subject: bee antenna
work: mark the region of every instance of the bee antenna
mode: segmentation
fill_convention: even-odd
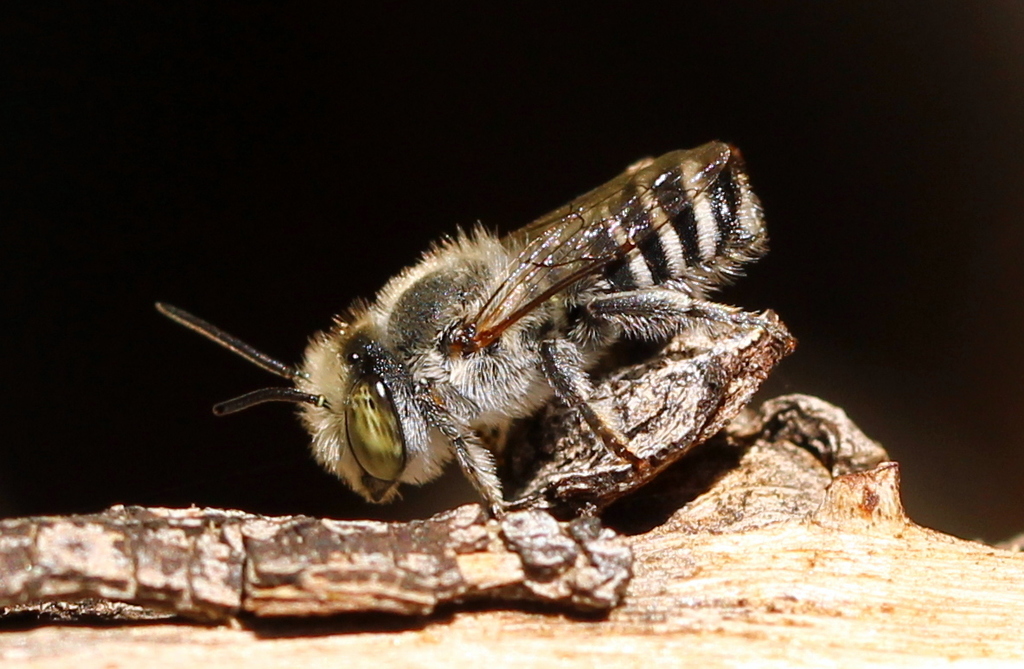
[[[218,416],[228,415],[261,404],[269,402],[282,402],[307,403],[319,407],[327,406],[326,398],[321,395],[314,395],[290,388],[276,387],[270,387],[250,392],[236,398],[219,403],[213,407],[213,413]]]
[[[242,357],[260,368],[289,380],[308,379],[308,374],[292,366],[279,361],[259,351],[253,347],[221,329],[177,307],[158,301],[155,306],[160,313],[183,326],[203,336]],[[266,401],[293,401],[306,402],[306,399],[278,398],[255,401],[246,406]],[[234,400],[221,404],[232,404]]]

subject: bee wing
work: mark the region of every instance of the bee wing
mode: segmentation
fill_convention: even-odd
[[[504,238],[507,247],[520,250],[507,267],[505,276],[468,327],[476,348],[482,348],[497,339],[504,330],[551,297],[568,289],[581,280],[604,270],[609,264],[627,258],[649,235],[693,209],[696,198],[719,178],[736,149],[720,142],[711,142],[695,149],[674,152],[639,162],[614,179]]]

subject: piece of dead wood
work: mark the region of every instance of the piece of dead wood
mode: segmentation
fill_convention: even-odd
[[[792,349],[793,340],[773,314],[753,317],[749,326],[690,333],[672,342],[659,357],[609,374],[598,388],[614,400],[641,466],[624,464],[579,424],[579,416],[563,408],[542,417],[536,443],[554,443],[553,456],[523,448],[511,448],[508,482],[526,490],[501,520],[489,520],[477,505],[411,523],[345,522],[303,517],[269,518],[213,509],[176,510],[117,507],[89,516],[0,520],[0,605],[28,605],[95,598],[163,609],[197,619],[224,620],[246,611],[258,615],[322,615],[361,610],[424,615],[444,603],[490,601],[544,602],[584,612],[608,610],[618,604],[630,576],[631,552],[594,515],[595,510],[644,485],[695,445],[720,429],[740,409],[777,361]],[[550,507],[575,519],[560,523],[544,510]]]
[[[526,439],[505,456],[505,486],[514,491],[512,508],[544,508],[561,515],[575,516],[582,509],[595,512],[650,482],[689,451],[723,429],[748,402],[772,369],[795,349],[796,341],[772,311],[750,316],[750,322],[745,327],[718,327],[713,330],[693,329],[677,337],[655,357],[640,364],[622,367],[598,376],[594,396],[616,414],[641,466],[635,467],[613,455],[575,412],[555,403],[546,407]]]
[[[916,526],[905,517],[899,499],[897,465],[885,461],[868,471],[834,476],[819,460],[822,447],[843,459],[880,459],[884,454],[835,408],[812,398],[793,396],[768,402],[760,414],[745,414],[723,435],[697,449],[646,488],[608,508],[605,521],[623,531],[634,556],[634,575],[622,604],[600,620],[577,619],[530,611],[480,610],[453,615],[451,611],[402,624],[345,617],[287,626],[251,622],[248,630],[149,624],[102,628],[58,626],[0,633],[0,660],[30,660],[33,666],[88,666],[95,657],[124,666],[180,667],[194,664],[196,644],[201,644],[204,660],[221,664],[245,662],[247,666],[330,666],[341,657],[353,668],[400,662],[422,666],[451,666],[469,662],[524,663],[530,666],[635,666],[659,661],[725,665],[847,666],[883,662],[890,666],[953,659],[1024,659],[1024,555],[957,539]]]
[[[600,619],[582,619],[534,611],[495,609],[455,613],[450,609],[404,623],[346,617],[287,624],[249,621],[247,630],[148,623],[117,627],[53,626],[0,633],[0,658],[9,664],[21,658],[35,666],[94,666],[98,660],[122,666],[182,667],[194,664],[198,644],[205,662],[256,667],[335,666],[341,657],[352,667],[397,663],[434,667],[484,662],[538,666],[636,666],[653,662],[711,665],[802,666],[918,665],[951,660],[1024,660],[1024,555],[947,536],[912,524],[901,510],[897,464],[883,461],[870,470],[833,477],[819,459],[821,445],[846,457],[876,459],[884,454],[836,409],[814,398],[792,396],[767,403],[760,414],[744,414],[721,436],[699,448],[644,489],[608,508],[605,521],[623,531],[634,556],[634,575],[622,604]],[[789,428],[800,423],[812,438]]]
[[[631,554],[623,541],[592,518],[560,523],[543,511],[514,511],[499,521],[488,518],[480,505],[467,505],[425,520],[406,523],[338,521],[299,516],[267,517],[214,509],[160,509],[118,506],[94,515],[0,520],[0,606],[97,599],[160,609],[201,620],[226,621],[244,612],[260,616],[327,615],[358,610],[424,615],[445,602],[503,601],[540,602],[582,611],[605,610],[618,604],[630,576]]]
[[[369,619],[347,616],[287,623],[247,620],[248,630],[147,623],[109,628],[50,626],[0,633],[0,658],[8,664],[20,659],[41,666],[106,664],[160,666],[194,665],[198,643],[205,662],[256,667],[308,665],[368,667],[391,663],[445,667],[484,662],[538,666],[633,666],[655,662],[712,665],[806,665],[919,664],[952,659],[1024,659],[1024,555],[954,538],[916,526],[904,515],[899,497],[897,464],[887,462],[882,448],[861,433],[840,410],[812,397],[786,396],[735,417],[724,432],[695,448],[681,440],[668,454],[676,463],[657,460],[657,452],[638,449],[660,475],[632,480],[643,488],[618,497],[623,478],[598,474],[591,482],[609,492],[596,497],[576,484],[593,469],[570,474],[543,462],[522,470],[540,477],[523,488],[538,502],[531,513],[547,528],[555,523],[536,506],[562,512],[573,499],[590,508],[604,507],[603,522],[617,530],[633,555],[633,575],[621,604],[597,619],[558,615],[544,605],[541,610],[508,609],[497,601],[482,609],[462,610],[448,603],[428,617]],[[528,559],[508,546],[512,537],[500,530],[487,540],[522,565]],[[545,546],[544,533],[522,532],[524,545]],[[680,410],[674,418],[691,427],[702,411]],[[542,549],[534,554],[535,568],[556,557]],[[501,571],[486,558],[477,578]],[[557,536],[577,541],[568,525],[558,524]],[[11,624],[26,625],[26,613],[10,617]],[[651,426],[674,416],[656,411]],[[573,427],[570,419],[555,410],[556,421]],[[285,601],[298,602],[302,598],[283,590]],[[331,584],[330,578],[307,580],[314,585]],[[648,392],[626,384],[624,392]],[[470,507],[449,513],[472,515]]]

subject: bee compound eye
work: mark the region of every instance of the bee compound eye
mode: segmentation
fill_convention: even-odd
[[[346,428],[349,444],[358,463],[367,474],[382,481],[395,481],[405,467],[405,449],[400,424],[388,389],[380,379],[371,375],[359,380],[351,391],[345,412]]]

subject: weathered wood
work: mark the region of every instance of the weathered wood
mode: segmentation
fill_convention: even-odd
[[[579,424],[579,416],[562,408],[541,419],[547,442],[556,443],[553,457],[521,447],[509,449],[509,483],[529,490],[500,521],[489,521],[478,507],[466,507],[413,523],[343,522],[303,517],[263,518],[235,511],[149,509],[122,506],[89,516],[17,519],[0,522],[0,605],[22,605],[96,598],[158,608],[196,619],[225,620],[243,611],[262,615],[323,615],[360,610],[424,615],[442,603],[478,601],[542,601],[583,611],[605,610],[618,604],[630,574],[630,555],[593,516],[594,511],[646,483],[698,442],[718,431],[742,406],[774,365],[793,348],[793,340],[774,315],[751,316],[747,325],[692,332],[678,338],[659,356],[603,378],[599,391],[614,399],[642,466],[632,467],[615,458]],[[560,524],[541,509],[552,507],[576,517],[583,508],[589,517]]]
[[[249,621],[250,630],[149,623],[111,628],[47,626],[28,631],[0,633],[0,658],[10,667],[20,658],[38,666],[91,666],[100,662],[125,666],[181,667],[194,664],[198,646],[205,662],[254,666],[335,666],[341,657],[352,667],[397,663],[439,667],[481,662],[538,666],[635,666],[654,662],[711,665],[849,666],[876,663],[918,665],[950,659],[998,659],[1024,661],[1024,555],[946,536],[917,526],[905,517],[899,499],[897,465],[885,461],[869,471],[833,476],[817,457],[822,444],[832,444],[828,452],[852,454],[869,463],[885,454],[851,425],[841,412],[813,398],[794,396],[772,401],[761,415],[746,414],[733,422],[726,434],[696,449],[642,491],[610,507],[605,519],[625,532],[635,558],[633,577],[622,604],[600,619],[582,619],[521,610],[480,610],[412,620],[343,617],[287,624]],[[801,433],[790,429],[794,420],[802,421]]]
[[[742,327],[695,328],[677,337],[653,359],[598,376],[594,395],[618,417],[640,466],[636,468],[614,456],[574,412],[552,403],[536,423],[532,435],[507,455],[506,486],[515,491],[513,508],[544,508],[565,516],[579,513],[580,509],[599,510],[648,483],[698,445],[720,431],[745,406],[772,369],[795,348],[796,342],[772,311],[759,315],[749,314],[749,323]]]
[[[98,598],[165,610],[204,621],[230,620],[244,611],[259,616],[327,615],[355,611],[378,611],[425,616],[445,602],[543,602],[580,611],[601,611],[618,605],[630,576],[631,555],[624,542],[592,518],[560,523],[542,511],[512,512],[499,521],[488,518],[479,505],[467,505],[426,520],[407,523],[336,521],[306,517],[263,517],[211,509],[151,509],[119,506],[95,515],[0,520],[0,606]]]
[[[0,633],[0,658],[10,667],[20,658],[38,666],[117,666],[179,667],[193,665],[198,646],[206,663],[244,663],[249,667],[335,666],[341,656],[352,667],[397,663],[439,667],[481,662],[535,666],[635,666],[654,662],[711,665],[851,666],[883,662],[887,665],[919,665],[951,659],[1024,661],[1024,554],[963,541],[912,524],[904,514],[899,500],[897,464],[885,462],[869,471],[832,477],[806,443],[793,443],[791,430],[768,430],[777,413],[736,420],[728,436],[703,446],[640,493],[609,510],[608,520],[633,533],[626,539],[635,556],[634,576],[622,605],[601,619],[577,619],[531,611],[481,610],[399,623],[397,619],[334,618],[288,624],[249,621],[250,630],[147,623],[111,628],[48,626],[29,631]],[[871,442],[858,433],[838,431],[843,422],[822,420],[812,434],[832,434],[836,442],[872,450]],[[843,416],[818,401],[795,396],[779,402],[790,413]],[[629,527],[645,505],[658,516],[653,527]],[[666,514],[666,509],[689,495],[689,501]]]
[[[763,376],[758,361],[777,361],[770,342],[788,342],[766,331],[733,334],[610,376],[600,388],[618,398],[625,423],[649,469],[622,473],[570,414],[553,409],[541,431],[579,444],[575,460],[538,449],[534,462],[523,456],[508,469],[523,476],[527,510],[494,522],[472,505],[414,524],[346,523],[301,517],[270,519],[223,511],[117,509],[137,529],[133,568],[123,569],[127,544],[63,519],[8,521],[0,547],[3,597],[31,591],[50,600],[85,595],[122,598],[134,578],[136,601],[211,619],[236,611],[246,629],[144,621],[152,613],[102,601],[76,606],[63,601],[9,610],[0,640],[3,665],[183,667],[197,662],[254,667],[415,665],[630,666],[664,664],[808,666],[919,665],[954,659],[1024,661],[1024,554],[957,539],[917,526],[906,517],[899,499],[899,468],[838,409],[818,399],[797,395],[778,398],[735,417],[723,432],[698,446],[690,437],[643,442],[645,431],[703,434],[735,409]],[[558,523],[542,509],[562,512],[603,508],[602,520],[623,535],[616,539],[591,520]],[[356,610],[416,612],[420,617],[345,615],[284,620],[255,616]],[[620,606],[606,608],[622,588],[626,549],[633,551],[633,575]],[[58,523],[47,559],[29,550]],[[135,624],[110,627],[64,626],[62,620],[82,622],[133,620]],[[607,611],[597,618],[557,614],[573,607]],[[222,604],[236,577],[245,583],[236,604]],[[628,402],[645,394],[651,402],[682,402],[680,410]],[[704,389],[676,390],[684,367],[696,374],[689,379]],[[537,610],[505,607],[516,598],[542,602]],[[90,574],[88,588],[74,590],[78,572]],[[718,364],[738,351],[746,351],[733,367]]]

